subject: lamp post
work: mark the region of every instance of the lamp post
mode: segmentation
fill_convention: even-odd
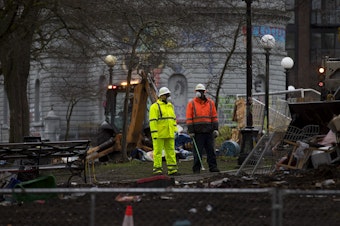
[[[281,61],[281,65],[285,70],[286,80],[285,89],[288,90],[288,85],[289,79],[288,74],[290,69],[294,66],[294,62],[292,58],[288,57],[284,57]],[[286,100],[288,97],[288,95],[286,95]]]
[[[113,93],[111,89],[109,88],[110,86],[112,90],[112,84],[113,68],[115,65],[117,61],[117,59],[116,57],[111,55],[107,55],[104,60],[104,62],[108,65],[109,69],[109,86],[107,91],[109,95],[108,101],[110,101],[110,103],[106,103],[110,105],[110,117],[111,125],[114,129],[114,119],[115,111],[114,107],[115,107],[113,103],[112,104],[113,98]]]
[[[266,61],[266,67],[265,86],[265,114],[264,114],[266,117],[266,133],[269,133],[269,59],[270,51],[275,45],[275,39],[272,35],[268,34],[265,34],[261,39],[261,44],[265,51]]]
[[[104,60],[104,61],[109,67],[109,84],[112,85],[112,78],[113,72],[113,68],[115,65],[117,61],[117,58],[116,57],[111,55],[107,55]]]
[[[251,107],[252,103],[252,11],[251,5],[254,0],[243,0],[246,4],[246,127],[240,130],[242,135],[240,155],[238,159],[238,164],[241,165],[246,158],[248,154],[253,148],[253,139],[258,135],[258,130],[253,127],[253,119]]]
[[[246,96],[247,94],[246,103],[246,125],[248,128],[252,128],[253,124],[252,111],[251,113],[252,95],[252,25],[251,8],[252,0],[245,0],[246,4],[246,25],[247,23],[246,30],[246,42],[247,46],[246,53],[247,64],[246,71]]]

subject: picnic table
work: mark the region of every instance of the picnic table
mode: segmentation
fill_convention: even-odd
[[[73,176],[81,176],[85,183],[86,183],[85,163],[87,151],[90,146],[90,140],[73,140],[71,141],[39,141],[16,143],[0,143],[0,160],[3,162],[0,166],[0,172],[30,172],[34,171],[38,174],[44,170],[68,170],[70,173],[67,183],[69,184]]]

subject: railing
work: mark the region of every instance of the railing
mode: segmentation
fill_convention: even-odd
[[[293,89],[295,90],[290,90],[271,92],[268,93],[269,97],[269,117],[270,129],[274,130],[278,128],[282,129],[283,127],[287,127],[291,120],[291,118],[288,104],[290,103],[301,102],[305,101],[306,98],[314,95],[312,99],[319,100],[320,92],[313,89]],[[264,106],[265,108],[264,99],[265,93],[261,92],[252,94],[253,99],[252,110],[253,122],[253,126],[258,129],[262,129],[264,121]],[[236,97],[238,99],[246,97],[246,94],[237,94]],[[246,119],[246,115],[244,115],[244,122]],[[310,99],[307,100],[310,101]]]
[[[296,93],[300,93],[302,99],[303,98],[306,96],[305,93],[309,93],[308,92],[316,94],[320,96],[321,94],[320,92],[313,89],[304,89],[300,88],[300,89],[289,90],[281,91],[269,92],[270,97],[271,96],[274,95],[289,94]],[[258,92],[260,93],[256,93],[252,94],[253,98],[255,96],[263,96],[266,94],[263,92]],[[244,97],[247,95],[245,94],[236,94],[237,98]]]

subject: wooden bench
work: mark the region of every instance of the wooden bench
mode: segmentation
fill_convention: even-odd
[[[38,173],[43,170],[69,170],[71,174],[67,182],[68,186],[73,176],[81,176],[85,183],[86,183],[85,161],[87,152],[90,146],[90,140],[74,140],[72,141],[44,142],[34,142],[12,143],[0,143],[0,160],[5,160],[5,164],[0,165],[0,172],[22,172],[37,171]]]

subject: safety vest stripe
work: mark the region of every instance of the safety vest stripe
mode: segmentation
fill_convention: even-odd
[[[162,117],[162,113],[161,108],[159,103],[157,103],[159,109],[160,117],[161,119]]]
[[[197,116],[193,119],[206,119],[204,118],[210,119],[214,117],[209,116]]]
[[[194,119],[187,119],[187,121],[188,123],[193,122],[217,122],[218,120],[218,118],[216,117],[198,117]]]
[[[214,123],[212,122],[195,122],[193,123],[188,123],[188,125],[203,125],[201,124],[206,125],[210,125]]]
[[[163,117],[163,116],[160,105],[161,104],[157,103],[159,111],[160,117],[159,116],[158,120],[166,120],[171,119],[172,120],[176,120],[176,118],[174,117]]]
[[[169,120],[167,119],[175,120],[177,118],[171,117],[163,117],[165,118],[160,118],[157,120]]]

